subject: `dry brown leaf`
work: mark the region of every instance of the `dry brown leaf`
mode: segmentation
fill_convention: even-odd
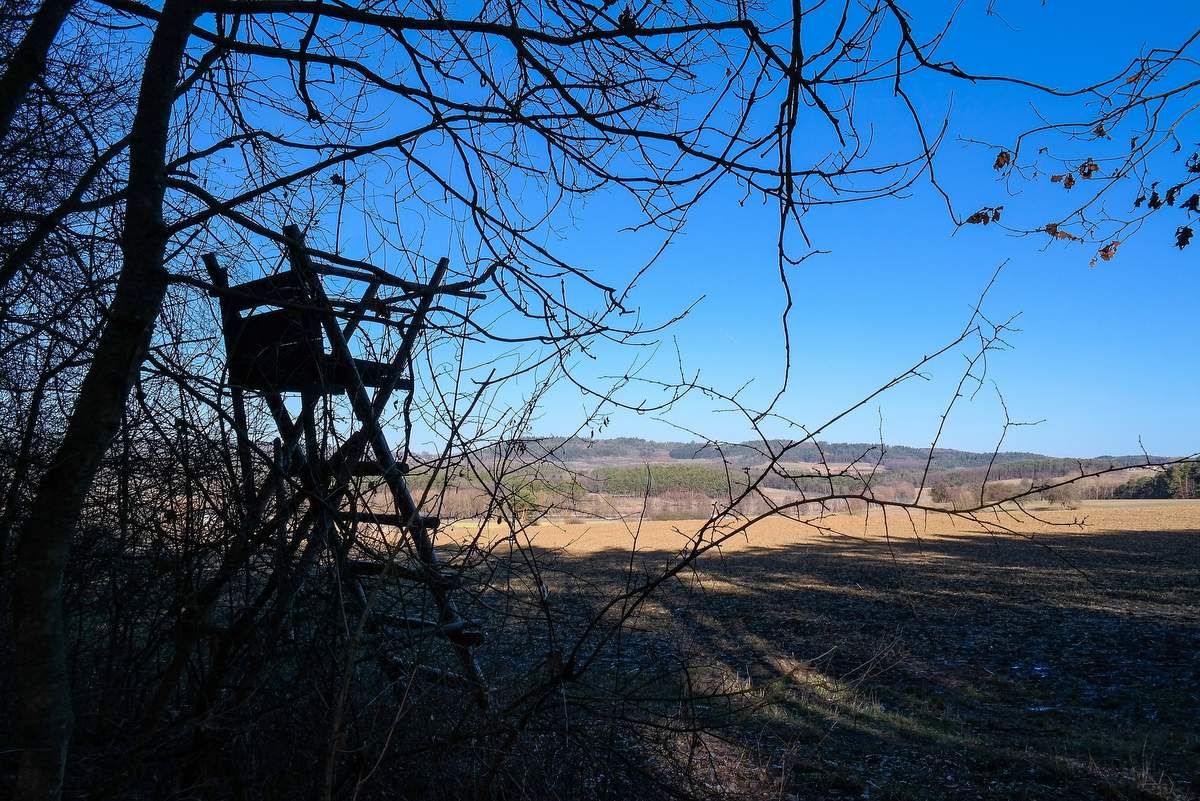
[[[1078,167],[1078,171],[1080,176],[1085,179],[1089,179],[1100,171],[1100,166],[1092,159],[1090,158]]]
[[[1176,232],[1176,246],[1181,250],[1188,246],[1193,236],[1193,229],[1189,226],[1180,226]]]
[[[992,222],[999,222],[1003,206],[1001,205],[994,207],[983,207],[965,219],[962,224],[978,224],[987,225]]]
[[[1117,250],[1121,243],[1119,240],[1115,240],[1098,250],[1098,254],[1101,259],[1105,261],[1109,261],[1115,257]]]
[[[1044,226],[1043,230],[1048,234],[1056,239],[1082,242],[1081,238],[1069,232],[1060,230],[1057,223],[1049,223]]]
[[[1001,150],[999,154],[996,157],[993,167],[996,170],[1002,170],[1010,164],[1012,156],[1007,150]]]

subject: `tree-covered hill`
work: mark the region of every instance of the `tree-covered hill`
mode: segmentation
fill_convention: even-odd
[[[601,439],[551,437],[530,438],[525,445],[532,460],[548,455],[565,464],[578,467],[618,465],[639,465],[669,462],[728,462],[741,466],[762,465],[775,458],[786,464],[873,465],[877,463],[887,471],[924,470],[929,454],[929,448],[875,443],[795,442],[781,439],[758,442],[721,443],[658,441],[629,437]],[[1080,468],[1095,469],[1099,466],[1126,466],[1144,463],[1148,457],[1144,455],[1077,457],[1054,457],[1031,452],[1003,451],[997,453],[938,448],[933,451],[932,470],[950,470],[992,467],[992,478],[1039,478],[1062,474]]]

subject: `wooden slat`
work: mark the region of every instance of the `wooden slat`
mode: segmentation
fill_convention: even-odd
[[[356,513],[338,512],[338,519],[350,523],[362,523],[385,526],[390,526],[402,528],[408,526],[408,519],[393,513]],[[435,530],[440,524],[440,518],[425,515],[421,519],[425,528],[429,530]]]
[[[377,460],[364,460],[355,464],[351,469],[350,475],[354,477],[382,477],[384,473],[384,469]],[[399,464],[396,468],[401,475],[406,475],[409,471],[407,464]]]
[[[368,461],[364,460],[357,463],[351,468],[350,473],[352,477],[366,478],[382,476],[382,470],[377,461]]]
[[[393,564],[389,566],[380,561],[364,560],[349,560],[346,567],[357,576],[377,576],[385,573],[392,577],[445,588],[459,588],[461,584],[458,579],[438,573],[432,575]]]
[[[307,295],[297,275],[291,269],[283,272],[253,280],[230,288],[228,299],[231,307],[239,311],[261,305],[277,305],[281,303],[301,304],[307,302]]]
[[[484,634],[480,627],[472,621],[461,619],[453,622],[442,624],[432,621],[419,618],[396,616],[386,616],[380,621],[385,625],[406,630],[443,637],[452,642],[467,645],[476,646],[482,644],[485,640]]]

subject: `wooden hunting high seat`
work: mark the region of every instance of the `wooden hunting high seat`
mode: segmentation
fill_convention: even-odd
[[[349,366],[336,356],[326,352],[319,308],[315,306],[301,276],[291,269],[232,287],[222,298],[229,384],[248,390],[282,392],[340,393],[354,381]],[[379,387],[386,378],[388,364],[354,358],[353,362],[365,387]],[[264,306],[279,307],[243,316],[243,312]],[[406,389],[409,381],[401,380],[397,388]]]
[[[403,637],[393,638],[388,648],[399,647],[433,635],[447,641],[460,667],[457,680],[466,685],[481,708],[488,707],[488,685],[472,649],[483,641],[483,630],[460,613],[452,596],[458,582],[440,567],[434,538],[441,521],[423,512],[406,482],[407,467],[397,459],[381,417],[396,390],[412,392],[412,377],[400,379],[401,371],[410,371],[415,345],[439,296],[485,297],[474,290],[478,280],[455,286],[444,284],[450,260],[440,258],[427,283],[403,280],[369,264],[345,265],[346,260],[306,248],[300,228],[290,225],[283,228],[289,269],[230,288],[227,273],[210,252],[202,257],[210,279],[210,293],[219,299],[231,403],[250,521],[262,521],[270,504],[292,517],[297,533],[294,542],[306,542],[300,564],[310,566],[325,547],[334,552],[339,597],[376,630],[403,631]],[[274,418],[280,434],[268,475],[258,487],[244,401],[246,390],[258,394]],[[421,586],[436,613],[416,618],[383,614],[369,605],[366,582],[398,581]],[[357,425],[332,451],[322,446],[316,413],[323,396],[344,392]],[[398,336],[386,341],[396,345],[387,364],[353,357],[351,339],[357,331],[365,339],[364,324],[387,327]],[[368,287],[357,302],[328,297],[323,277],[365,283]],[[379,477],[371,491],[379,502],[391,494],[391,510],[364,501],[356,477]],[[394,534],[383,535],[384,527],[400,532],[405,549],[393,549]],[[391,286],[400,293],[380,299],[376,294],[380,286]],[[285,403],[283,392],[301,392],[300,404]],[[301,501],[307,497],[307,509],[300,515]],[[322,415],[327,432],[332,422]],[[363,546],[373,539],[379,547]]]

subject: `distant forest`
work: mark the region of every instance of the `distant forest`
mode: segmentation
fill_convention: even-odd
[[[548,455],[563,463],[577,465],[622,462],[637,464],[680,461],[725,462],[746,466],[766,464],[774,455],[785,454],[779,461],[786,464],[826,463],[832,466],[855,464],[870,466],[876,464],[889,471],[910,469],[923,470],[929,455],[929,448],[871,443],[808,442],[797,444],[792,440],[778,439],[761,442],[723,443],[656,441],[630,437],[599,439],[569,439],[558,437],[540,437],[527,440],[525,446],[532,460]],[[1132,466],[1162,458],[1143,455],[1076,457],[1053,457],[1031,452],[1005,451],[996,453],[937,448],[933,452],[932,469],[951,470],[992,467],[992,478],[1037,478],[1060,475],[1073,469],[1094,469],[1099,466]]]
[[[722,443],[658,441],[629,437],[598,439],[551,437],[530,438],[525,444],[531,455],[553,454],[557,459],[570,463],[585,463],[605,460],[643,462],[675,460],[725,460],[742,464],[763,464],[774,453],[788,452],[782,461],[788,463],[818,463],[824,461],[832,465],[843,465],[856,462],[875,463],[882,455],[881,466],[890,470],[924,467],[929,453],[929,448],[873,443],[806,442],[797,445],[794,440],[776,439],[763,442]],[[1053,457],[1031,452],[1002,451],[994,455],[994,464],[1026,463],[1029,470],[1040,464],[1046,470],[1057,470],[1063,465],[1103,463],[1117,465],[1134,465],[1161,458],[1147,455],[1098,456],[1081,459],[1073,457]],[[993,453],[935,448],[933,464],[940,469],[985,467],[993,461]]]
[[[782,439],[761,443],[664,442],[628,437],[588,440],[549,437],[526,440],[527,459],[539,465],[537,481],[524,484],[531,490],[575,497],[591,492],[614,496],[660,496],[690,492],[717,499],[743,491],[753,473],[760,488],[807,493],[831,486],[840,491],[861,491],[867,487],[909,488],[899,494],[907,497],[923,479],[929,454],[929,449],[862,443],[819,442],[798,444]],[[977,488],[984,482],[1047,484],[1067,477],[1144,464],[1148,456],[1136,455],[1068,458],[1018,451],[991,453],[935,448],[924,485],[940,484],[954,491]],[[1193,497],[1189,495],[1173,495],[1157,477],[1138,479],[1136,493],[1119,497]],[[777,469],[759,477],[757,470],[780,453]],[[558,464],[560,469],[547,468],[549,464]],[[1100,497],[1111,497],[1106,490]]]
[[[1172,466],[1154,475],[1135,478],[1114,490],[1114,497],[1128,499],[1200,499],[1200,462],[1187,462]]]

